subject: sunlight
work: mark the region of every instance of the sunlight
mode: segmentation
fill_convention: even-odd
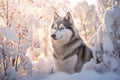
[[[42,53],[39,55],[39,59],[42,59],[46,61],[46,57],[44,53]]]
[[[87,4],[96,4],[97,2],[97,0],[83,0],[86,1],[89,3]]]
[[[79,79],[86,80],[90,79],[95,80],[97,79],[102,80],[120,80],[120,34],[120,0],[0,0],[0,80],[81,80]],[[61,23],[65,27],[60,27]]]
[[[94,4],[98,3],[97,2],[97,0],[75,0],[77,1],[73,0],[70,0],[71,4],[74,5],[79,2],[86,1],[87,1],[89,5]]]

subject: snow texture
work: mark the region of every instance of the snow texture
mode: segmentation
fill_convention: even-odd
[[[12,40],[16,42],[18,42],[18,39],[16,35],[8,26],[5,26],[0,28],[0,32],[4,35],[6,35],[4,36],[8,39],[6,40]]]
[[[107,35],[106,34],[104,38],[103,47],[104,51],[114,51],[114,47],[112,42],[109,36]]]
[[[120,7],[118,5],[114,5],[116,6],[113,6],[113,12],[114,18],[120,18]]]
[[[51,75],[46,79],[44,80],[120,80],[120,76],[116,74],[111,72],[103,74],[100,74],[94,71],[84,71],[82,72],[73,74],[69,74],[62,72],[58,72],[52,75]]]
[[[109,11],[106,11],[105,18],[105,24],[107,28],[106,30],[110,32],[112,32],[112,29],[111,28],[114,22],[114,18],[111,10],[107,10]]]
[[[11,80],[18,80],[18,76],[16,71],[15,70],[7,60],[7,72],[6,70],[8,77],[8,79]]]

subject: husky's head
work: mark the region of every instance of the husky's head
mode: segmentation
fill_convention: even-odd
[[[65,16],[64,17],[60,17],[55,11],[54,17],[54,21],[53,21],[52,25],[51,29],[52,27],[51,32],[51,36],[54,41],[61,41],[68,42],[71,38],[72,40],[73,35],[74,37],[75,35],[74,23],[71,15],[70,12],[67,12]]]

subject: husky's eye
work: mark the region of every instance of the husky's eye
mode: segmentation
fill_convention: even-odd
[[[57,29],[55,26],[54,29]]]

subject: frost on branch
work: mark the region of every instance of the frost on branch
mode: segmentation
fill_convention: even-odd
[[[97,29],[98,24],[99,26],[99,21],[97,13],[95,6],[96,5],[88,5],[88,4],[85,0],[84,2],[80,2],[76,5],[74,9],[75,9],[73,13],[73,15],[76,20],[75,22],[79,23],[77,25],[78,30],[80,30],[79,33],[80,31],[80,35],[84,36],[84,37],[86,40],[89,39],[89,38]]]
[[[6,40],[11,40],[17,42],[18,42],[18,39],[14,32],[7,26],[2,27],[0,28],[0,32],[8,39]]]
[[[7,69],[6,72],[8,76],[8,79],[11,80],[18,80],[18,76],[16,71],[14,67],[12,67],[12,66],[9,62],[8,60],[6,64],[7,65]]]
[[[0,30],[0,41],[1,39],[0,44],[0,58],[1,56],[0,60],[1,68],[0,66],[0,71],[4,72],[1,74],[5,75],[4,79],[8,79],[13,80],[13,79],[18,80],[18,76],[15,69],[16,67],[16,58],[18,54],[17,49],[17,45],[18,39],[14,32],[7,26],[3,27],[1,27]]]
[[[119,64],[120,58],[120,47],[119,43],[118,43],[120,39],[119,37],[120,35],[119,36],[120,31],[119,33],[120,23],[119,25],[120,21],[120,14],[119,16],[120,12],[120,7],[118,5],[114,5],[112,9],[107,11],[105,15],[105,22],[106,30],[104,39],[103,48],[104,49],[103,62],[105,65],[106,67],[107,65],[107,69],[113,71],[118,71],[120,68],[119,68],[120,66],[120,62]]]
[[[120,11],[120,7],[118,5],[114,5],[116,6],[113,6],[112,10],[108,10],[106,13],[105,18],[106,32],[106,34],[111,40],[113,44],[113,46],[114,50],[118,53],[117,54],[115,54],[119,56],[120,54],[119,55],[120,51],[120,47],[119,43],[120,37],[119,39],[120,33],[119,35],[120,31],[119,33],[120,25],[120,14],[119,16]]]
[[[105,18],[104,18],[106,30],[105,31],[104,39],[103,44],[103,52],[104,50],[103,59],[103,66],[104,64],[103,69],[104,67],[106,71],[109,71],[118,72],[118,70],[120,70],[120,64],[119,62],[120,60],[119,53],[120,55],[119,48],[120,47],[118,43],[116,43],[120,40],[119,36],[120,36],[118,33],[120,32],[118,31],[119,29],[120,24],[119,26],[118,22],[119,24],[120,15],[118,15],[120,12],[120,7],[118,5],[114,5],[113,8],[106,11]]]
[[[30,60],[27,56],[23,55],[21,55],[20,54],[19,59],[18,63],[19,61],[18,68],[18,72],[19,76],[21,74],[27,73],[25,74],[31,73],[32,69],[32,64]]]

